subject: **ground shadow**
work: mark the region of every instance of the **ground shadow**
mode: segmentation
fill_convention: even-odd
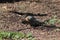
[[[10,11],[10,12],[21,15],[32,16],[47,16],[49,14],[44,14],[36,13],[38,14],[28,13],[22,13],[14,11]]]
[[[23,1],[25,0],[0,0],[0,3],[7,3],[5,2],[11,3],[16,2]]]
[[[60,29],[60,27],[58,27],[55,25],[48,25],[50,26],[46,25],[44,25],[37,27],[36,29],[36,27],[33,29],[41,30],[52,31],[56,29]]]

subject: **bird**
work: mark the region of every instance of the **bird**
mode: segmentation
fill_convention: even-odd
[[[23,22],[29,24],[34,27],[41,26],[43,22],[41,22],[34,17],[35,16],[29,16],[25,17],[25,18]]]

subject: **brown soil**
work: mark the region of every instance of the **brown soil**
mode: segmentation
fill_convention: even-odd
[[[36,19],[39,19],[39,21],[43,21],[46,20],[52,17],[51,17],[56,15],[58,19],[60,19],[60,14],[59,13],[60,13],[60,0],[52,0],[50,1],[50,0],[39,0],[39,1],[31,0],[29,1],[29,0],[26,1],[19,1],[20,2],[8,3],[7,1],[6,3],[0,3],[0,30],[4,30],[4,31],[21,31],[21,32],[28,33],[28,32],[31,32],[36,39],[36,40],[60,40],[60,35],[59,34],[60,34],[60,29],[54,27],[38,26],[36,28],[33,28],[30,24],[24,24],[22,23],[22,20],[24,20],[25,18],[24,16],[26,16],[28,14],[29,15],[29,12],[30,14],[35,14],[35,16],[34,16]],[[55,24],[56,25],[56,27],[58,26],[60,26],[60,24]],[[17,11],[15,13],[14,12],[10,12],[10,11]],[[24,15],[20,15],[22,12]],[[41,14],[41,15],[37,15],[37,14]],[[45,16],[44,14],[46,14]],[[18,13],[20,13],[18,14]],[[37,16],[36,16],[37,15]]]

